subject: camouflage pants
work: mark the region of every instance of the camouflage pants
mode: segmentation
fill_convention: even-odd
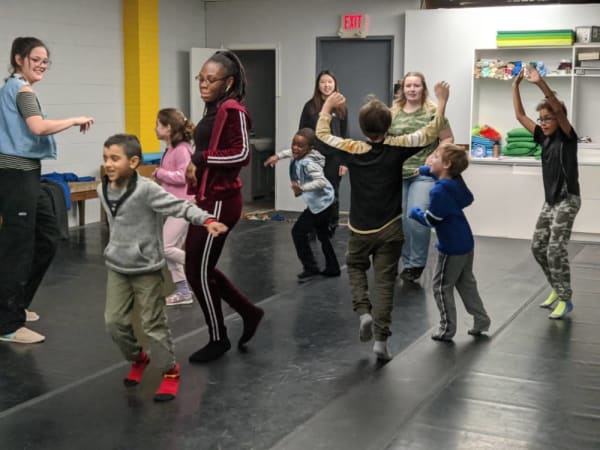
[[[545,203],[538,218],[533,236],[532,252],[536,260],[542,269],[549,283],[561,301],[571,301],[572,292],[570,281],[570,272],[567,247],[569,241],[574,220],[580,208],[581,200],[579,196],[569,194],[567,198],[553,205]]]

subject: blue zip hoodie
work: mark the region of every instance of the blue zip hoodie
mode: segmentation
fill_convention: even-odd
[[[472,231],[462,210],[473,202],[474,198],[471,192],[460,175],[452,179],[439,179],[430,172],[429,166],[421,166],[418,173],[437,179],[436,183],[430,192],[430,206],[426,212],[417,207],[411,208],[410,217],[425,226],[435,228],[438,239],[436,246],[440,252],[449,255],[465,255],[474,249],[474,243]]]

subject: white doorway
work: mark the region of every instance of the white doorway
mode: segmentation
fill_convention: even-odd
[[[242,195],[244,203],[244,211],[268,211],[274,209],[275,188],[274,169],[263,167],[263,162],[275,152],[276,106],[276,99],[279,87],[278,76],[278,48],[273,45],[233,45],[227,47],[235,52],[244,66],[248,83],[247,95],[245,103],[252,120],[252,127],[250,131],[250,140],[253,146],[251,160],[249,164],[243,168],[239,175],[242,180]],[[204,111],[204,104],[199,95],[198,83],[194,78],[198,73],[203,63],[218,49],[200,48],[192,48],[190,52],[190,119],[196,123],[202,118]]]

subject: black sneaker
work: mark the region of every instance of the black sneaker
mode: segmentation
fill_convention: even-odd
[[[338,269],[339,270],[334,270],[326,269],[322,271],[321,270],[320,274],[326,277],[338,277],[341,275],[341,271]]]
[[[320,273],[318,269],[309,270],[305,269],[300,273],[297,276],[299,282],[301,283],[306,282],[310,280]]]
[[[231,347],[230,341],[226,337],[218,341],[211,341],[205,346],[191,355],[190,354],[189,361],[191,363],[206,363],[218,359],[224,355]]]
[[[400,277],[405,280],[410,281],[415,281],[419,279],[423,272],[425,267],[409,267],[411,268],[406,268],[400,273]]]

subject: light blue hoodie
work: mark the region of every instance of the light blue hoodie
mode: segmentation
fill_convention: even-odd
[[[317,214],[323,211],[333,204],[335,196],[333,187],[329,181],[325,178],[323,168],[325,164],[325,157],[316,150],[313,149],[300,160],[292,160],[290,164],[290,179],[292,182],[297,181],[300,185],[302,189],[302,197],[311,213]],[[291,149],[278,152],[277,155],[280,159],[290,157],[292,153]]]

